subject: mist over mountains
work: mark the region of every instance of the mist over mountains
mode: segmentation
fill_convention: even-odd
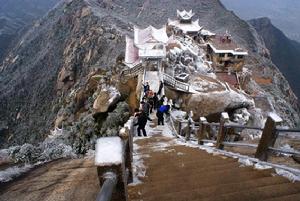
[[[286,34],[290,38],[294,40],[300,41],[300,26],[299,22],[300,16],[300,0],[269,0],[265,1],[259,0],[244,1],[240,0],[221,0],[223,4],[228,8],[226,9],[232,10],[240,17],[246,20],[263,17],[267,17],[271,19],[272,23]]]
[[[9,48],[13,46],[12,43],[16,38],[24,33],[26,29],[32,25],[33,21],[38,19],[44,15],[45,15],[47,11],[53,7],[59,0],[0,0],[0,62],[1,62],[6,53]]]
[[[267,18],[258,18],[260,19],[255,19],[248,21],[257,31],[262,37],[264,41],[266,46],[270,51],[272,60],[288,80],[295,94],[300,98],[300,87],[299,83],[300,71],[300,43],[292,40],[286,37],[282,31],[272,25],[271,20]]]

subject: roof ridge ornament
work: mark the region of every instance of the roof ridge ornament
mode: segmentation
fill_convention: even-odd
[[[182,10],[184,11],[177,10],[177,17],[183,20],[191,20],[191,18],[195,15],[192,10],[192,8],[190,11]]]

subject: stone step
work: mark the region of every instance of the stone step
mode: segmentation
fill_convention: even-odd
[[[278,177],[265,177],[241,182],[233,183],[220,184],[211,186],[200,186],[197,188],[182,190],[179,186],[175,192],[166,193],[159,195],[157,194],[147,197],[143,193],[144,201],[166,200],[175,200],[179,201],[190,200],[196,200],[208,198],[216,194],[221,195],[238,192],[246,190],[251,190],[256,189],[261,187],[272,186],[276,184],[284,184],[290,182],[284,178]]]

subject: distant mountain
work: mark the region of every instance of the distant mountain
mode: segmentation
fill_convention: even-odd
[[[284,32],[288,37],[294,40],[300,41],[300,26],[299,22],[300,16],[300,0],[266,0],[268,1],[256,0],[247,1],[241,0],[221,0],[224,5],[229,9],[234,11],[238,16],[246,20],[263,17],[267,17],[271,19],[274,25]]]
[[[0,0],[0,64],[7,51],[12,45],[12,41],[17,37],[21,35],[21,32],[24,32],[26,28],[32,24],[34,20],[38,19],[42,16],[46,14],[46,12],[56,4],[60,0]]]
[[[257,30],[258,34],[262,36],[266,46],[269,50],[271,54],[271,58],[272,60],[288,80],[293,90],[298,97],[300,97],[300,86],[299,82],[300,74],[300,43],[296,41],[291,40],[285,36],[283,32],[274,26],[269,18],[260,18],[254,19],[248,22]]]

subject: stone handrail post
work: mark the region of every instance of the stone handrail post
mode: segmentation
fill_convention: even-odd
[[[216,148],[221,149],[225,148],[224,147],[224,145],[222,144],[226,136],[226,128],[224,127],[225,123],[229,121],[229,117],[228,113],[224,112],[221,115],[220,124],[217,138],[216,147]]]
[[[269,152],[269,147],[273,147],[276,141],[277,137],[276,126],[280,124],[283,120],[277,115],[275,113],[271,113],[268,117],[264,127],[263,132],[256,151],[255,157],[263,161],[267,161]]]
[[[207,123],[207,119],[204,117],[200,117],[200,122],[199,120],[200,126],[200,127],[198,131],[198,143],[199,145],[203,145],[203,141],[201,140],[205,139],[206,128],[206,124],[204,123]]]

